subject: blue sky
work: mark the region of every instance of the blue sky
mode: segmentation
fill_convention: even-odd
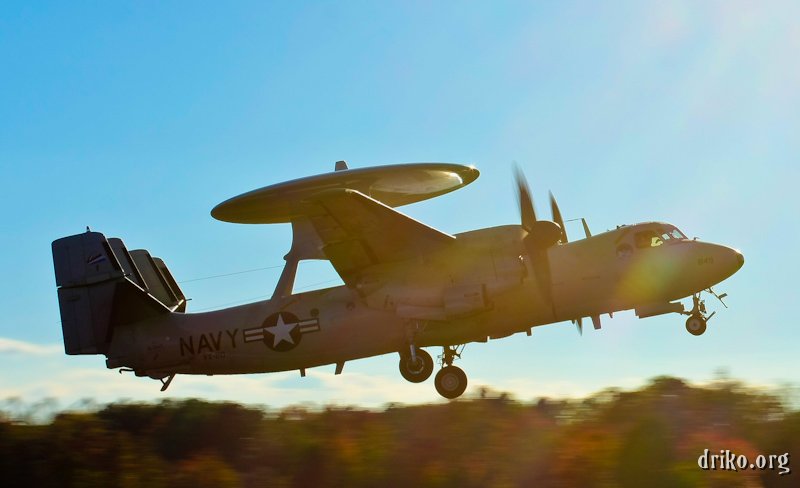
[[[0,205],[4,222],[0,253],[0,398],[19,396],[28,401],[54,396],[65,406],[83,397],[161,399],[156,383],[106,370],[101,357],[66,357],[63,352],[49,242],[90,227],[162,256],[179,281],[279,264],[290,243],[289,226],[242,226],[214,221],[208,211],[220,201],[256,187],[331,170],[335,160],[345,159],[354,167],[415,161],[453,161],[477,165],[483,176],[470,186],[445,197],[401,209],[409,215],[450,233],[519,221],[510,171],[513,160],[522,165],[543,211],[548,188],[556,193],[566,218],[585,217],[595,231],[644,220],[667,220],[694,236],[742,249],[746,266],[718,289],[730,293],[729,306],[712,320],[704,337],[688,336],[678,315],[639,320],[628,311],[579,337],[570,323],[537,328],[531,338],[520,336],[467,347],[462,365],[473,384],[508,390],[524,400],[539,395],[582,395],[607,386],[634,387],[653,375],[670,374],[707,382],[719,367],[754,384],[794,383],[798,369],[796,291],[800,163],[800,9],[796,2],[542,3],[292,2],[10,3],[0,5]],[[395,355],[348,363],[342,376],[333,377],[333,367],[317,368],[304,380],[295,373],[238,377],[176,378],[169,394],[282,405],[309,401],[366,405],[437,400],[431,381],[413,386],[398,377]],[[280,270],[265,271],[183,284],[192,310],[208,309],[270,294]],[[303,263],[298,287],[337,278],[326,263]]]

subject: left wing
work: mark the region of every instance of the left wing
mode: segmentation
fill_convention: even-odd
[[[348,286],[354,286],[365,269],[380,264],[400,261],[425,254],[455,241],[455,237],[423,224],[360,192],[349,189],[335,189],[318,193],[306,201],[311,204],[307,215],[322,243],[322,251]]]

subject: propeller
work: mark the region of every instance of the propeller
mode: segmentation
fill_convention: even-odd
[[[530,232],[537,221],[535,210],[529,188],[524,174],[519,166],[514,165],[515,181],[517,186],[518,200],[521,216],[521,221],[522,227],[529,232]]]
[[[552,307],[552,289],[549,258],[547,252],[548,248],[560,242],[566,242],[566,234],[563,230],[563,221],[555,199],[551,196],[551,207],[556,222],[548,220],[541,220],[537,218],[532,197],[525,177],[521,169],[515,165],[514,169],[521,219],[521,225],[527,233],[523,239],[523,243],[531,259],[537,285],[545,302]]]
[[[561,224],[548,220],[539,220],[536,215],[535,209],[531,195],[525,176],[519,167],[515,165],[515,179],[517,187],[522,227],[526,230],[528,234],[525,238],[527,242],[525,246],[529,245],[539,250],[544,250],[559,242],[564,234]],[[561,220],[560,212],[559,210],[557,219]],[[554,208],[558,210],[557,203]]]
[[[559,242],[565,244],[569,241],[568,240],[564,223],[561,213],[556,200],[552,192],[549,193],[550,200],[551,210],[554,222],[560,226],[561,233]]]

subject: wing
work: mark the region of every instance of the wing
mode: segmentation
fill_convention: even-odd
[[[423,255],[455,241],[454,237],[419,222],[355,190],[345,189],[336,189],[318,193],[307,201],[311,204],[307,215],[322,243],[322,251],[348,286],[355,286],[365,270],[376,265],[400,261]]]

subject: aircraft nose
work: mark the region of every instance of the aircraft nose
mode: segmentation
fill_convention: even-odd
[[[702,263],[701,266],[709,266],[707,273],[715,276],[715,282],[719,282],[735,274],[744,265],[744,256],[739,250],[723,245],[709,243],[702,246],[702,256],[698,263]]]
[[[724,250],[722,254],[724,256],[723,260],[726,277],[735,274],[740,269],[741,269],[744,263],[744,257],[740,250],[724,246],[720,246]]]

